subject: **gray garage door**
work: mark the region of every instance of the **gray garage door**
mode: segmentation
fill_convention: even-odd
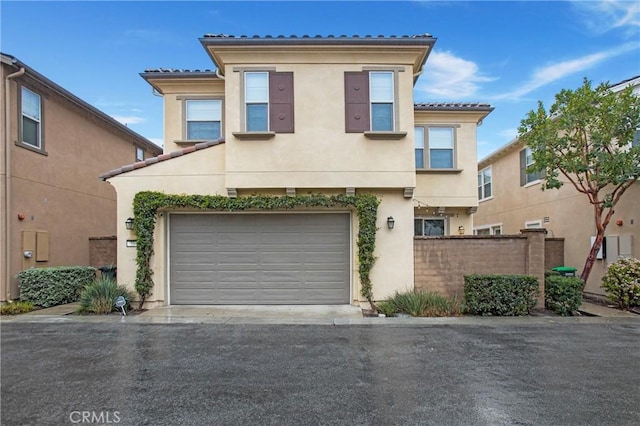
[[[349,304],[349,227],[350,219],[348,213],[340,214],[172,214],[170,220],[170,304]]]

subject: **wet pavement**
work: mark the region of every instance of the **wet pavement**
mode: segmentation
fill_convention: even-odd
[[[338,321],[336,325],[300,325],[207,323],[204,316],[199,322],[161,323],[131,321],[145,315],[93,317],[107,319],[101,322],[65,320],[70,317],[39,316],[47,321],[1,321],[1,425],[57,425],[87,423],[134,425],[270,425],[329,424],[368,425],[632,425],[640,419],[640,322],[637,318],[557,317],[431,319],[412,324],[413,319],[371,318]]]

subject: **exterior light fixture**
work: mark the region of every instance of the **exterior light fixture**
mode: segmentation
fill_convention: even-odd
[[[134,226],[134,218],[130,217],[125,221],[126,230],[133,230]]]
[[[458,228],[458,234],[460,235],[464,235],[465,233],[465,227],[462,225],[461,224]]]
[[[392,230],[394,228],[395,222],[394,218],[391,216],[390,215],[387,219],[387,223],[388,229]]]

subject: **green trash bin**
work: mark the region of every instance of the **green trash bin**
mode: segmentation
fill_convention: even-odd
[[[559,267],[552,268],[552,270],[557,272],[561,274],[563,276],[570,276],[575,277],[577,269],[572,267],[561,266]]]
[[[114,265],[104,265],[104,266],[97,268],[102,272],[102,278],[115,280],[117,275],[117,267]]]

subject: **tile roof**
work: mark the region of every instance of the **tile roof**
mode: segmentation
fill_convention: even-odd
[[[168,160],[188,154],[197,151],[205,149],[225,143],[225,139],[219,139],[200,143],[170,153],[164,154],[141,161],[112,170],[100,176],[100,179],[104,181],[110,178],[130,171],[135,170]]]
[[[490,104],[483,103],[459,102],[429,102],[425,103],[418,103],[414,104],[414,110],[418,111],[491,111],[494,109]]]
[[[145,69],[144,73],[170,74],[211,74],[215,75],[215,70],[208,70],[210,69],[201,70],[197,69],[193,70],[186,69],[164,68],[158,68],[154,69]]]
[[[239,36],[223,34],[214,34],[208,33],[203,36],[203,38],[228,39],[240,39],[244,40],[248,39],[261,40],[284,39],[290,40],[305,39],[322,39],[326,40],[335,39],[409,39],[432,38],[434,37],[429,33],[410,35],[388,35],[390,36],[380,35],[375,36],[367,35],[362,36],[358,35],[325,35],[327,36],[319,35],[312,36],[308,35],[304,35],[300,36],[294,35],[287,36],[281,35],[274,36],[270,35],[261,36],[257,35],[250,36],[244,35]]]

